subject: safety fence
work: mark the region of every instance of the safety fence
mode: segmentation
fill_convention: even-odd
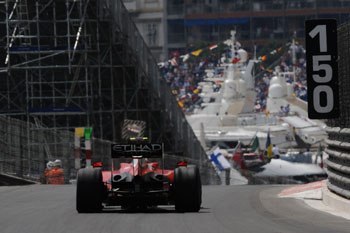
[[[53,129],[47,128],[21,121],[20,120],[4,116],[0,116],[0,173],[10,174],[16,176],[38,181],[42,183],[46,183],[45,178],[45,170],[47,170],[47,163],[50,161],[61,160],[65,183],[68,183],[70,179],[74,178],[76,172],[74,166],[74,132],[64,131],[60,131]],[[108,166],[108,162],[110,142],[97,139],[93,139],[92,145],[94,149],[93,160],[106,161],[106,166]]]
[[[328,120],[327,124],[328,128],[327,127],[328,139],[326,140],[327,146],[325,153],[329,156],[326,161],[328,177],[327,185],[329,189],[342,196],[350,199],[350,92],[349,94],[350,86],[350,23],[346,23],[338,27],[338,53],[339,59],[338,63],[339,71],[338,75],[339,83],[340,114],[340,118],[336,119]]]
[[[62,163],[62,167],[64,174],[64,183],[69,183],[70,180],[76,178],[74,146],[74,132],[64,131],[60,131],[48,128],[39,127],[36,125],[5,116],[0,116],[0,173],[9,174],[43,183],[47,183],[45,175],[45,170],[47,170],[47,164],[49,161],[60,160]],[[166,154],[164,168],[169,169],[174,169],[178,161],[186,160],[191,164],[196,164],[200,169],[203,184],[213,184],[218,183],[215,171],[210,163],[193,158]],[[92,162],[103,162],[103,169],[111,169],[111,144],[112,142],[95,138],[91,138],[92,154]],[[86,158],[84,141],[81,141],[81,151],[80,158],[83,162]]]

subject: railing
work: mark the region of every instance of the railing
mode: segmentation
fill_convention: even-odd
[[[263,11],[278,11],[283,10],[284,6],[283,1],[265,1],[263,2],[255,0],[252,4],[252,10],[256,12]]]
[[[349,1],[337,0],[331,0],[333,1],[325,0],[316,0],[317,2],[317,7],[320,8],[339,8],[350,7],[350,3]]]
[[[249,0],[244,0],[246,1],[240,1],[220,2],[219,8],[219,12],[222,13],[242,12],[244,12],[250,11],[250,4]]]
[[[217,13],[217,6],[213,5],[206,4],[200,3],[202,4],[186,4],[185,6],[186,10],[186,14],[188,15],[195,14],[206,14]]]
[[[314,0],[312,1],[300,0],[298,1],[286,1],[286,10],[304,9],[315,9],[316,5],[316,1]]]

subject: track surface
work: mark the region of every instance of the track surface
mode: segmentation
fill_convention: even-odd
[[[126,212],[119,209],[112,209],[96,214],[78,214],[75,209],[75,185],[50,186],[46,185],[32,185],[30,186],[0,187],[0,233],[38,233],[42,232],[57,233],[113,233],[173,233],[177,232],[186,233],[225,233],[231,232],[268,233],[281,232],[285,233],[332,232],[349,232],[350,222],[346,220],[313,209],[307,206],[301,201],[295,199],[277,198],[278,193],[286,186],[203,186],[203,201],[202,208],[199,213],[176,213],[173,207],[165,207],[139,212]]]

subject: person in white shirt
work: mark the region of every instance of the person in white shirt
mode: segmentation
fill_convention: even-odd
[[[280,157],[280,155],[278,147],[274,144],[273,143],[272,153],[273,151],[274,158],[279,159]]]
[[[284,110],[283,106],[280,106],[280,109],[278,113],[278,116],[282,117],[284,114]]]
[[[305,160],[306,163],[312,163],[312,151],[311,153],[309,148],[306,149],[308,150],[304,152]]]

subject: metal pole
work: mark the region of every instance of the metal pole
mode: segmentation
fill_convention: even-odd
[[[5,6],[6,8],[6,22],[7,36],[6,41],[7,39],[7,46],[6,51],[7,49],[7,54],[8,60],[5,61],[5,65],[7,62],[7,67],[8,71],[10,67],[10,62],[9,45],[10,44],[9,37],[10,36],[9,29],[9,22],[8,5],[8,0],[6,0]]]
[[[41,50],[40,35],[39,18],[39,4],[40,3],[36,2],[36,19],[37,33],[37,37],[38,55],[39,56],[38,63],[39,68],[41,65]],[[41,96],[42,98],[42,85],[40,82],[39,87],[40,98]],[[39,74],[39,83],[41,80],[41,69],[38,70]],[[43,106],[42,99],[40,99],[40,107],[42,108]],[[41,119],[42,121],[42,118]]]
[[[57,47],[57,35],[56,20],[56,4],[54,1],[53,6],[53,15],[54,31],[54,46]]]
[[[99,23],[98,19],[101,17],[100,12],[101,12],[100,7],[101,9],[101,4],[98,0],[98,7],[96,7],[96,16],[97,14],[96,29],[97,47],[98,65],[97,70],[98,68],[98,92],[99,100],[98,98],[99,112],[99,127],[100,133],[99,137],[102,138],[103,138],[103,134],[102,115],[102,102],[101,97],[102,99],[102,95],[101,72],[101,56],[100,41],[100,37],[99,33],[100,33]]]
[[[68,54],[67,52],[68,56],[68,60],[69,74],[71,74],[71,58],[70,53],[71,55],[70,40],[70,23],[69,18],[70,20],[69,13],[70,15],[69,4],[69,0],[66,0],[66,12],[67,34]]]

